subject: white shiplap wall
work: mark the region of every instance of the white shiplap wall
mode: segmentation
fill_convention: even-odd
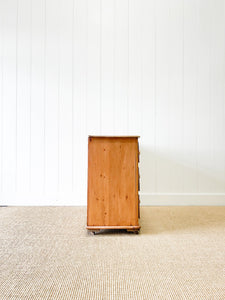
[[[53,0],[0,0],[0,9],[0,205],[86,205],[87,134],[128,135],[140,135],[141,165],[141,204],[225,204],[225,0]]]

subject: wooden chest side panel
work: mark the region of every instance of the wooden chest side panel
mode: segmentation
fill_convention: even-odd
[[[88,226],[109,226],[138,225],[138,211],[137,188],[137,174],[136,170],[137,166],[137,139],[133,138],[95,138],[89,137],[88,162],[88,209],[87,222]]]

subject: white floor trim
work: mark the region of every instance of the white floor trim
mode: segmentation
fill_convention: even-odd
[[[78,192],[70,193],[51,193],[43,195],[43,194],[39,192],[35,193],[4,193],[0,193],[0,207],[5,205],[10,206],[87,206],[87,195]],[[225,206],[225,193],[148,193],[140,192],[140,196],[141,206],[190,206],[194,205],[199,206]]]
[[[211,206],[225,206],[225,193],[146,193],[142,192],[144,193],[140,193],[141,206],[168,206],[172,205],[185,206],[196,205],[196,206],[200,205]]]

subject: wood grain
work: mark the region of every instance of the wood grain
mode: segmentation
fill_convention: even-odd
[[[97,137],[89,136],[88,143],[88,195],[87,218],[87,229],[93,228],[93,226],[97,226],[98,228],[111,226],[114,228],[118,228],[118,226],[126,226],[124,227],[137,226],[140,228],[138,222],[138,137]]]

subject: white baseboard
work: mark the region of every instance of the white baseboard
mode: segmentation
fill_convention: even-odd
[[[10,206],[85,206],[87,202],[86,197],[87,196],[77,192],[71,193],[51,193],[45,194],[38,192],[34,193],[34,192],[30,193],[0,193],[0,206],[5,206],[3,205]]]
[[[70,193],[66,193],[44,194],[38,193],[31,192],[33,193],[0,193],[0,207],[5,205],[10,206],[87,206],[87,195],[78,192]],[[140,192],[140,196],[141,206],[206,206],[225,206],[225,193],[148,193]]]
[[[225,206],[225,193],[140,193],[140,196],[141,206]]]

